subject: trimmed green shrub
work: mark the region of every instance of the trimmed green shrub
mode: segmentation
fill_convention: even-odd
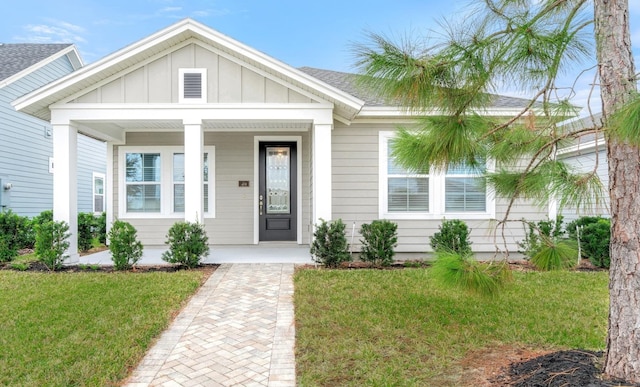
[[[375,220],[368,224],[362,224],[360,232],[363,237],[360,241],[362,243],[360,259],[366,262],[370,262],[375,265],[388,266],[392,263],[395,253],[394,249],[397,245],[397,224],[388,220]]]
[[[106,239],[107,235],[106,228],[107,223],[106,218],[106,212],[102,212],[96,219],[96,226],[95,233],[98,240],[100,244],[106,244]]]
[[[314,234],[314,238],[310,248],[310,253],[312,254],[314,262],[321,264],[327,267],[337,267],[340,263],[352,260],[349,252],[345,229],[346,227],[342,220],[328,221],[321,219],[321,223],[317,225]]]
[[[601,268],[609,268],[610,264],[610,249],[611,227],[609,219],[601,218],[596,222],[587,225],[582,228],[579,242],[581,246],[583,256],[588,257],[592,264]]]
[[[600,220],[607,219],[600,216],[583,216],[579,218],[568,223],[566,227],[566,231],[570,239],[577,240],[577,236],[576,227],[584,227],[590,224],[596,223]]]
[[[69,229],[69,225],[63,221],[48,221],[43,223],[35,225],[36,235],[35,253],[38,258],[42,262],[51,270],[59,270],[68,256],[65,254],[70,244],[68,240],[70,236]]]
[[[117,220],[113,223],[109,233],[109,237],[110,241],[109,248],[114,266],[115,270],[127,270],[133,267],[140,259],[143,253],[143,246],[141,242],[137,240],[137,230],[130,223],[123,221]]]
[[[208,238],[203,225],[199,223],[181,222],[177,222],[169,229],[165,243],[169,245],[169,250],[162,254],[162,259],[167,262],[182,265],[188,268],[193,268],[199,266],[203,258],[209,253]]]
[[[53,221],[53,210],[45,210],[38,215],[32,218],[29,222],[29,239],[31,243],[31,247],[35,247],[36,235],[35,226],[46,222]]]
[[[35,242],[33,235],[30,230],[31,226],[29,218],[18,215],[10,210],[4,212],[0,212],[0,234],[4,237],[7,248],[10,251],[33,247]]]
[[[85,251],[89,250],[92,246],[92,242],[93,238],[96,233],[96,229],[97,223],[96,217],[91,213],[78,213],[77,235],[78,241],[78,247],[79,251]]]
[[[0,262],[7,262],[11,261],[18,256],[18,252],[14,245],[10,242],[8,237],[0,233]]]
[[[505,262],[479,263],[470,253],[462,254],[450,250],[442,249],[435,252],[435,260],[432,265],[430,273],[433,277],[447,286],[456,287],[470,292],[488,296],[495,295],[511,277],[511,273]]]
[[[456,253],[462,255],[466,255],[471,253],[471,243],[469,238],[470,230],[465,222],[457,219],[449,220],[444,219],[439,227],[440,231],[433,234],[430,238],[430,244],[434,251],[447,251]]]

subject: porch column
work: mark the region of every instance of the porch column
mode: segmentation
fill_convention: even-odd
[[[106,142],[106,175],[104,191],[105,196],[106,228],[106,233],[108,234],[114,221],[113,190],[115,186],[114,181],[114,142]],[[118,204],[122,206],[127,204]],[[109,241],[107,237],[107,245]]]
[[[203,201],[203,157],[204,151],[202,121],[198,119],[183,120],[184,128],[184,144],[185,166],[185,221],[203,223],[204,218],[203,214],[204,210]]]
[[[53,124],[53,154],[54,162],[53,185],[53,217],[55,221],[64,221],[68,223],[71,236],[69,239],[70,244],[67,253],[68,257],[65,263],[74,264],[79,261],[77,237],[77,129],[69,123],[64,124]]]
[[[313,131],[313,142],[312,146],[313,164],[313,209],[312,220],[315,226],[321,219],[328,220],[332,220],[332,150],[331,137],[332,125],[328,124],[314,124]]]

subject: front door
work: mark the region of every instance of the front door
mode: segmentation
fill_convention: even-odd
[[[261,142],[259,146],[259,190],[258,205],[259,217],[259,241],[297,241],[297,194],[296,190],[297,184],[296,180],[297,172],[297,151],[295,142]]]

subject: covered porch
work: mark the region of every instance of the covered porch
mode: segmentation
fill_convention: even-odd
[[[282,263],[305,264],[313,264],[308,245],[289,244],[281,243],[265,243],[257,245],[218,245],[210,246],[210,250],[209,254],[202,262],[206,264],[239,263]],[[167,249],[158,247],[151,247],[144,250],[143,256],[137,265],[165,265],[167,263],[161,259],[161,255]],[[110,254],[108,250],[96,253],[80,256],[78,260],[78,264],[95,265],[112,265]]]

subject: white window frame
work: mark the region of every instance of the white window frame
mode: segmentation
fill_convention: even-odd
[[[118,216],[123,219],[184,218],[184,212],[173,212],[173,183],[173,153],[184,153],[184,146],[120,146],[118,150],[118,181],[119,187],[118,191],[121,199],[118,202]],[[151,213],[143,212],[127,212],[126,207],[126,153],[159,153],[161,161],[161,176],[160,180],[161,192],[161,199],[160,212]],[[202,153],[208,153],[209,192],[208,203],[209,212],[204,213],[204,218],[215,218],[215,169],[216,165],[215,158],[215,146],[205,146]]]
[[[207,68],[179,68],[179,95],[178,97],[179,103],[207,103]],[[184,98],[184,77],[186,73],[197,73],[201,74],[201,98]]]
[[[491,190],[487,187],[486,194],[486,202],[485,211],[463,212],[445,212],[445,180],[446,174],[432,170],[428,173],[429,183],[429,212],[423,211],[401,212],[388,210],[388,144],[395,136],[396,132],[390,131],[380,131],[379,137],[379,218],[383,219],[398,220],[428,220],[433,219],[442,220],[443,218],[467,220],[484,219],[495,219],[495,196]],[[487,170],[494,170],[494,161],[487,161]],[[415,175],[418,177],[426,175]]]
[[[92,205],[93,213],[98,215],[106,211],[106,176],[104,173],[92,172],[92,193],[93,191],[92,200]],[[102,203],[103,211],[98,212],[95,207],[95,203],[97,192],[96,194],[96,189],[95,182],[97,178],[102,179],[103,183]]]

